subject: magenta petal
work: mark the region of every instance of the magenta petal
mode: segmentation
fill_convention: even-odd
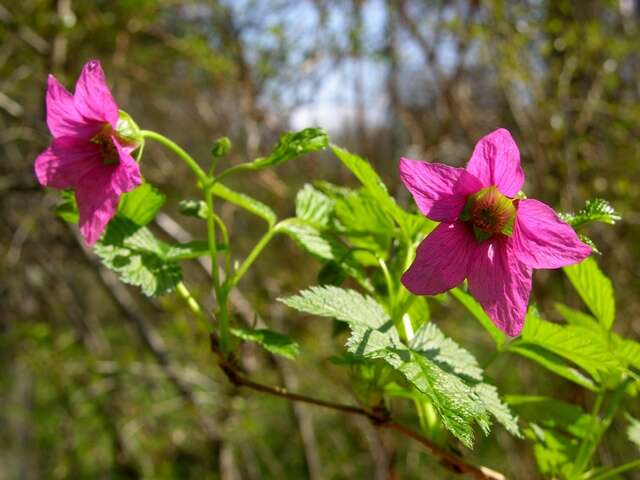
[[[533,268],[556,268],[581,262],[585,258],[591,254],[591,247],[580,241],[573,228],[558,218],[553,209],[538,200],[530,199],[518,201],[517,218],[513,238],[515,255],[523,263]]]
[[[87,245],[91,246],[99,239],[107,224],[116,213],[119,201],[119,193],[112,188],[112,181],[116,170],[113,166],[99,165],[82,179],[76,190],[76,198],[79,210],[79,223],[80,231]]]
[[[423,214],[434,221],[452,222],[457,220],[464,207],[468,195],[480,190],[482,186],[478,179],[463,169],[451,167],[441,164],[434,164],[405,158],[401,158],[399,166],[400,176],[407,189],[411,192],[418,207]]]
[[[49,147],[37,157],[35,164],[35,171],[39,182],[43,185],[55,188],[73,188],[79,183],[80,179],[102,162],[99,147],[87,141],[73,137],[62,137],[55,139]]]
[[[103,124],[88,120],[78,113],[74,104],[73,97],[53,75],[49,75],[46,97],[47,120],[47,124],[51,133],[55,137],[63,137],[67,136],[78,137],[88,140],[96,134],[100,129]]]
[[[142,178],[138,163],[135,160],[126,150],[123,146],[119,144],[115,137],[111,138],[119,154],[120,162],[113,175],[112,180],[112,188],[119,194],[126,193],[142,183]]]
[[[519,334],[524,324],[532,282],[532,269],[518,261],[513,253],[509,238],[504,237],[482,242],[469,263],[469,271],[467,276],[470,293],[477,299],[496,326],[509,335],[514,336]]]
[[[98,60],[92,60],[86,63],[76,85],[74,100],[75,107],[80,114],[85,118],[100,122],[108,122],[115,130],[117,123],[119,114],[117,105],[106,82],[106,77]]]
[[[509,131],[501,128],[481,138],[475,147],[466,169],[480,180],[485,187],[493,185],[497,186],[501,193],[509,197],[515,196],[522,188],[524,181],[524,173],[521,167],[519,150]]]
[[[417,250],[415,260],[402,277],[402,283],[408,290],[417,295],[435,295],[446,291],[461,283],[465,278],[467,270],[467,264],[477,245],[472,233],[464,223],[457,221],[450,224],[442,223],[422,241]]]

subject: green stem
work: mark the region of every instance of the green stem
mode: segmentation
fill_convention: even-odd
[[[605,480],[610,478],[615,477],[622,473],[635,469],[640,469],[640,459],[632,461],[612,469],[605,472],[592,478],[591,480]]]
[[[251,171],[256,169],[251,163],[242,163],[231,167],[224,170],[217,175],[215,179],[216,182],[221,180],[227,176],[236,173],[244,171]]]
[[[594,425],[594,428],[591,429],[590,434],[584,437],[582,441],[575,460],[571,474],[571,478],[577,477],[581,473],[583,472],[587,465],[591,456],[590,453],[594,449],[593,444],[597,445],[602,427],[599,425]],[[591,412],[592,421],[600,423],[598,416],[604,399],[605,391],[601,389],[598,393]]]
[[[156,141],[164,146],[173,152],[184,161],[187,166],[189,167],[202,183],[203,188],[209,183],[209,178],[202,168],[198,164],[187,152],[174,142],[166,137],[156,132],[148,130],[142,130],[141,133],[144,138],[148,138]]]
[[[179,295],[186,303],[189,308],[196,317],[201,324],[205,327],[206,331],[211,332],[211,327],[207,320],[206,316],[203,310],[200,305],[188,289],[183,282],[179,282],[176,287],[176,291]]]
[[[220,348],[224,355],[230,351],[230,341],[229,322],[227,308],[227,291],[221,288],[220,276],[218,268],[214,205],[213,198],[212,186],[208,185],[204,190],[204,195],[207,208],[207,233],[209,252],[211,259],[211,271],[213,287],[218,305],[218,315],[220,334]],[[231,248],[228,244],[226,248]]]
[[[276,224],[275,226],[269,229],[254,247],[230,279],[228,283],[228,288],[231,288],[237,284],[246,273],[269,242],[279,231],[279,224]]]

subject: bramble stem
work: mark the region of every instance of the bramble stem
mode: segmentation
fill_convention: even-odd
[[[213,287],[219,308],[218,315],[220,334],[220,348],[224,354],[229,353],[230,341],[229,322],[227,308],[227,295],[221,287],[220,278],[220,274],[218,269],[216,236],[212,187],[209,184],[204,190],[204,195],[207,208],[207,233],[209,252],[211,259],[211,272]],[[229,244],[226,248],[230,248]]]
[[[278,224],[268,230],[258,242],[238,268],[238,269],[229,280],[228,287],[231,288],[237,284],[246,273],[269,242],[278,232]]]
[[[635,469],[640,469],[640,459],[632,461],[612,469],[608,471],[594,477],[590,480],[604,480],[615,477],[622,473]]]
[[[439,458],[444,465],[455,472],[468,474],[479,480],[505,480],[504,475],[486,467],[473,465],[453,453],[443,449],[425,437],[398,423],[393,422],[387,409],[383,406],[368,410],[358,406],[341,404],[327,401],[292,392],[285,388],[277,386],[270,386],[252,381],[239,372],[236,367],[222,358],[219,365],[231,383],[238,387],[245,387],[263,393],[288,399],[288,400],[306,403],[346,413],[364,416],[368,418],[378,427],[393,430],[418,442],[426,448],[430,453]],[[216,337],[211,334],[211,345],[213,352],[219,354]]]
[[[148,138],[158,142],[179,156],[198,178],[202,183],[203,188],[208,183],[209,179],[207,175],[193,158],[187,152],[174,142],[168,138],[156,132],[148,130],[142,130],[141,133],[144,138]]]

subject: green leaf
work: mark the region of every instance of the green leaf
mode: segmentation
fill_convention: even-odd
[[[208,214],[208,208],[205,202],[201,200],[190,199],[188,200],[183,200],[179,202],[178,206],[180,213],[186,216],[198,218],[202,219],[206,219]]]
[[[613,287],[610,279],[604,275],[593,258],[589,257],[579,264],[571,266],[564,267],[564,271],[582,299],[604,328],[611,329],[615,316],[615,303]]]
[[[212,193],[216,196],[238,206],[263,219],[271,226],[272,226],[276,223],[277,219],[276,215],[270,207],[259,201],[243,193],[237,192],[227,187],[223,184],[218,182],[212,188]]]
[[[418,329],[410,343],[411,349],[423,355],[443,368],[448,369],[461,376],[464,376],[477,381],[482,381],[482,370],[473,356],[466,350],[462,348],[454,341],[446,336],[432,323],[427,323]]]
[[[305,184],[303,188],[298,193],[296,197],[296,216],[300,219],[318,228],[325,228],[328,226],[335,202],[323,193],[317,190],[309,184]]]
[[[612,334],[611,338],[612,342],[612,350],[621,364],[633,367],[640,371],[640,343],[636,341],[624,338],[616,334]]]
[[[353,325],[360,325],[372,328],[379,328],[391,320],[383,308],[372,298],[361,294],[357,291],[330,286],[316,287],[301,291],[298,295],[285,298],[279,298],[278,300],[290,307],[309,314],[338,319]]]
[[[505,398],[508,404],[519,412],[530,422],[534,422],[546,428],[572,435],[577,438],[585,438],[589,436],[596,425],[594,418],[580,407],[560,400],[542,396],[526,396],[510,395]]]
[[[320,260],[327,261],[333,261],[340,265],[348,274],[358,281],[361,286],[369,291],[373,291],[373,286],[368,278],[361,270],[357,264],[350,259],[350,252],[345,246],[329,236],[321,232],[316,228],[298,219],[288,219],[279,223],[277,227],[278,231],[286,234],[294,240],[301,248]]]
[[[144,183],[131,191],[121,196],[118,211],[118,215],[125,217],[139,226],[143,226],[149,223],[155,216],[158,211],[164,204],[166,200],[166,196],[149,183]]]
[[[358,179],[376,202],[400,225],[404,225],[406,214],[397,204],[395,200],[390,195],[385,185],[373,168],[367,161],[358,156],[336,146],[332,145],[331,147],[334,153],[342,162]]]
[[[148,296],[160,295],[169,292],[181,281],[182,277],[180,266],[176,262],[166,260],[163,256],[163,244],[154,238],[152,234],[146,227],[142,227],[127,218],[116,216],[108,225],[105,233],[95,247],[94,251],[101,259],[104,265],[119,274],[120,279],[125,283],[140,287],[144,294]]]
[[[282,135],[278,143],[271,154],[266,157],[261,157],[254,160],[251,164],[253,169],[259,169],[280,164],[295,158],[303,154],[321,150],[327,147],[329,143],[329,138],[325,130],[318,128],[307,128],[296,133],[289,132]]]
[[[299,346],[294,340],[287,336],[267,329],[255,329],[231,328],[230,330],[233,335],[246,341],[257,343],[270,352],[287,358],[294,359],[299,353]]]
[[[485,329],[493,339],[499,349],[505,344],[507,338],[505,334],[495,326],[491,320],[484,311],[479,303],[468,294],[457,287],[453,289],[449,292],[474,316]]]
[[[71,190],[63,190],[61,193],[61,197],[60,201],[56,206],[54,212],[59,218],[68,223],[77,224],[79,219],[79,214],[74,192]]]
[[[194,259],[209,255],[209,250],[208,241],[201,240],[191,241],[191,242],[169,245],[162,243],[162,250],[161,255],[163,259],[172,261]],[[217,244],[217,251],[227,250],[228,246],[223,244]]]
[[[621,219],[620,214],[616,212],[614,208],[605,199],[591,199],[586,201],[585,207],[576,214],[570,214],[568,213],[560,214],[560,218],[571,225],[575,229],[581,228],[591,223],[598,222],[608,224],[614,224]]]
[[[545,321],[530,311],[527,315],[521,338],[521,343],[539,346],[553,353],[574,363],[598,381],[602,376],[619,369],[620,365],[609,349],[608,341],[601,332],[579,326],[571,325],[564,326]]]
[[[573,309],[561,303],[557,302],[554,305],[559,314],[570,324],[587,328],[594,328],[598,329],[601,328],[597,322],[595,318],[588,314],[582,312],[578,310]]]
[[[525,435],[534,442],[534,453],[539,470],[546,476],[553,478],[568,478],[574,461],[577,457],[580,444],[579,440],[551,430],[541,428],[536,423],[531,423],[529,429],[525,430]]]
[[[480,383],[474,387],[474,390],[484,404],[486,410],[490,412],[500,424],[502,424],[508,432],[517,437],[521,438],[522,436],[518,424],[518,417],[513,415],[508,405],[503,402],[500,398],[497,390],[495,386],[485,383]]]
[[[524,357],[534,361],[552,372],[573,382],[591,391],[599,391],[598,387],[594,381],[575,368],[570,366],[558,356],[536,345],[515,342],[508,345],[507,351],[518,354]]]
[[[627,418],[630,423],[626,431],[628,439],[635,444],[638,449],[640,449],[640,421],[634,418],[627,414]]]

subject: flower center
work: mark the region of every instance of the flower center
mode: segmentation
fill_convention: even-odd
[[[100,150],[103,162],[106,165],[116,165],[120,162],[120,158],[112,137],[114,133],[110,125],[106,124],[99,133],[94,136],[91,140],[91,142],[97,145]]]
[[[496,186],[487,187],[468,197],[464,210],[459,219],[467,222],[472,226],[475,237],[480,242],[488,239],[496,235],[502,235],[511,236],[513,231],[513,225],[516,214],[516,210],[514,205],[513,200],[501,194]]]

